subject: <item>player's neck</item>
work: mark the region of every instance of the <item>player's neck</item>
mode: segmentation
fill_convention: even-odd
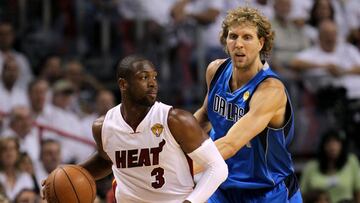
[[[233,66],[233,71],[232,76],[230,82],[230,86],[232,91],[236,91],[235,90],[240,88],[241,87],[249,81],[262,69],[263,65],[260,59],[261,58],[257,58],[249,67],[241,68],[234,68]]]
[[[126,122],[135,132],[137,127],[145,117],[151,108],[151,107],[139,105],[133,105],[126,102],[122,102],[120,109],[121,114],[125,122]]]

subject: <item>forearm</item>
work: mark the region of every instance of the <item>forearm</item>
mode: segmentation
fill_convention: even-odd
[[[300,60],[295,59],[295,60],[291,62],[290,67],[291,67],[296,70],[302,71],[303,70],[314,69],[312,68],[322,67],[322,65],[320,64],[318,64],[311,62]]]
[[[191,13],[187,14],[188,16],[189,17],[194,19],[201,24],[206,25],[211,23],[215,21],[217,16],[218,16],[219,12],[215,10],[211,10],[204,13]]]
[[[200,202],[204,202],[212,195],[222,182],[226,180],[228,173],[227,165],[222,158],[212,140],[208,139],[198,148],[192,153],[188,154],[193,161],[198,164],[205,168],[205,169],[193,192],[185,199],[193,203]]]
[[[95,180],[98,180],[103,178],[109,175],[112,171],[111,167],[113,163],[103,158],[97,153],[95,153],[87,160],[79,165],[83,167],[93,176]]]
[[[234,155],[237,151],[232,144],[229,144],[226,140],[226,139],[221,138],[217,140],[216,139],[215,144],[217,148],[224,160],[226,160]],[[193,170],[194,174],[197,174],[203,171],[204,169],[201,165],[195,162],[193,164]]]
[[[354,67],[345,73],[349,74],[360,74],[360,66],[356,66]]]

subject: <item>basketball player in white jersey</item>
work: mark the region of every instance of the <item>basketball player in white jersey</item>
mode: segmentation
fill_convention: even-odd
[[[222,182],[227,178],[228,171],[225,163],[211,139],[204,133],[191,113],[172,107],[156,101],[158,87],[156,78],[157,74],[153,64],[148,60],[139,56],[128,56],[119,63],[117,73],[118,83],[121,93],[121,104],[109,110],[105,116],[95,121],[93,125],[93,132],[98,148],[97,152],[88,160],[81,165],[91,173],[96,180],[104,177],[113,172],[117,184],[115,195],[117,202],[136,203],[155,202],[160,203],[205,202]],[[194,161],[206,168],[205,172],[194,188],[192,173],[192,161],[187,158],[186,154]]]

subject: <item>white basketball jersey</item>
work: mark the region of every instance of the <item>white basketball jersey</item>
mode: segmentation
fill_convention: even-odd
[[[156,102],[138,126],[135,132],[124,120],[121,114],[120,109],[121,104],[109,110],[106,114],[102,129],[102,137],[103,149],[111,159],[113,163],[112,169],[117,185],[115,195],[117,202],[136,203],[154,202],[161,203],[175,203],[182,202],[192,192],[194,185],[193,177],[192,177],[188,160],[169,130],[167,122],[168,118],[168,114],[171,107],[160,102]]]

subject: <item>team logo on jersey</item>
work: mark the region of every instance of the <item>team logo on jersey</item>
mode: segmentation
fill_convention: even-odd
[[[245,101],[249,98],[250,94],[250,92],[248,91],[246,91],[243,96],[243,100]]]
[[[151,127],[151,130],[156,137],[159,137],[163,131],[164,128],[163,125],[162,125],[158,123],[157,123]]]

